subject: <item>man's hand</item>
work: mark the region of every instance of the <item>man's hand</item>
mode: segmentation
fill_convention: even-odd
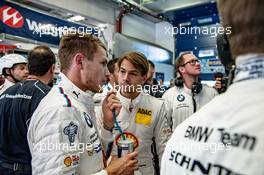
[[[111,130],[114,126],[114,120],[112,116],[112,113],[114,109],[117,116],[117,113],[118,115],[120,111],[122,106],[119,100],[116,96],[116,92],[114,91],[109,91],[107,95],[103,102],[102,106],[103,116],[103,122],[105,129],[108,129],[108,131],[111,127]]]
[[[129,175],[133,174],[134,171],[138,169],[138,160],[136,158],[138,154],[138,153],[134,151],[134,152],[131,153],[123,156],[120,158],[113,158],[110,163],[108,167],[105,170],[107,171],[108,175]]]
[[[215,89],[220,90],[222,87],[222,78],[217,78],[215,79],[216,81],[214,87]]]

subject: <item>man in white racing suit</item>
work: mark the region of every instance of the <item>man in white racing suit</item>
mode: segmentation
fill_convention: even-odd
[[[151,150],[152,139],[154,136],[156,144],[158,157],[161,159],[166,143],[170,136],[171,132],[166,113],[163,100],[151,96],[143,92],[142,86],[147,78],[148,66],[148,62],[146,58],[143,54],[136,52],[129,52],[124,55],[118,60],[119,72],[118,80],[119,84],[119,90],[116,95],[119,99],[122,106],[120,113],[118,114],[117,121],[123,131],[126,138],[132,140],[134,144],[134,148],[138,151],[139,170],[134,172],[135,174],[152,175],[154,174],[154,169],[152,160],[153,156]],[[116,125],[114,129],[115,139],[113,144],[108,145],[112,151],[111,155],[114,157],[117,155],[117,143],[122,137]]]
[[[172,130],[174,130],[177,126],[191,115],[198,110],[212,99],[218,94],[215,89],[205,84],[201,84],[198,79],[201,71],[200,62],[191,52],[187,52],[180,55],[176,62],[176,66],[177,72],[181,76],[177,78],[176,86],[171,88],[166,91],[162,98],[165,100],[165,105],[168,116],[171,117]]]
[[[182,123],[177,127],[167,145],[162,159],[161,174],[164,175],[178,174],[183,175],[195,175],[199,174],[218,175],[222,174],[251,175],[260,175],[264,174],[264,156],[263,158],[264,151],[263,130],[264,120],[263,116],[264,98],[264,25],[263,27],[264,16],[258,12],[264,11],[264,1],[230,0],[218,0],[218,7],[224,28],[230,27],[232,32],[226,35],[229,37],[231,52],[235,59],[236,68],[232,86],[228,87],[227,91],[221,95],[217,96],[200,110]]]
[[[103,156],[103,150],[101,141],[109,142],[113,140],[113,134],[101,127],[100,133],[97,132],[96,125],[94,121],[94,105],[91,93],[86,91],[98,92],[100,88],[106,80],[106,76],[108,73],[106,66],[107,60],[105,47],[98,38],[91,35],[86,35],[78,34],[70,34],[63,37],[60,43],[59,55],[62,73],[59,75],[57,84],[52,88],[50,92],[40,103],[33,115],[30,124],[27,136],[32,157],[32,174],[54,175],[71,174],[85,175],[96,174],[100,175],[125,174],[129,174],[137,168],[136,152],[127,155],[122,158],[112,161],[108,167],[104,167]],[[111,115],[111,109],[115,104],[103,103],[104,111],[104,119],[112,120],[112,116],[107,114],[107,110]],[[107,125],[107,120],[102,121]],[[115,95],[111,93],[111,98]],[[108,95],[105,100],[109,100]]]
[[[120,92],[116,95],[119,98],[122,105],[122,108],[118,116],[117,121],[125,132],[125,136],[130,139],[134,140],[134,147],[139,153],[138,157],[139,163],[139,174],[145,175],[154,174],[154,169],[152,160],[153,156],[151,150],[152,138],[155,138],[156,147],[157,151],[155,154],[157,154],[160,162],[166,144],[171,134],[171,129],[169,125],[164,106],[164,102],[143,92],[140,93],[136,98],[132,100],[126,97],[122,96]],[[122,139],[119,131],[115,127],[114,131],[115,137],[115,141],[113,150],[112,155],[116,155],[116,144],[119,139]]]

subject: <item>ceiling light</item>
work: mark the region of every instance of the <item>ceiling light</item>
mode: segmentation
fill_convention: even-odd
[[[107,28],[108,24],[99,24],[98,26],[100,30],[103,30]]]
[[[85,17],[78,15],[71,17],[66,20],[73,22],[81,21],[85,20]]]

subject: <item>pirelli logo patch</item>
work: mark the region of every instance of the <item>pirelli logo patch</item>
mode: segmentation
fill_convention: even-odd
[[[139,124],[150,125],[152,118],[152,112],[153,114],[152,110],[150,110],[142,108],[138,108],[137,111],[135,119],[135,123]]]

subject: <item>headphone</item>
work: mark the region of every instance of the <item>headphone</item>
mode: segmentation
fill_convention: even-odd
[[[175,86],[179,87],[183,87],[183,80],[182,76],[178,76],[180,77],[176,77],[175,82]]]
[[[222,34],[218,34],[217,37],[217,44],[218,56],[222,64],[224,65],[226,74],[228,77],[228,81],[227,86],[228,86],[233,83],[232,82],[234,78],[235,70],[236,68],[234,59],[232,59],[232,53],[231,53],[229,41],[226,34],[224,33]]]
[[[191,91],[192,93],[193,109],[194,114],[196,112],[197,104],[196,106],[196,101],[194,97],[195,95],[199,94],[202,90],[203,87],[201,83],[200,78],[198,78],[198,81],[194,82],[192,85]],[[181,88],[183,87],[184,82],[182,76],[178,76],[177,78],[176,76],[175,82],[175,86]]]
[[[193,95],[195,95],[199,94],[202,90],[203,87],[201,83],[200,78],[198,78],[198,82],[194,82],[192,85],[192,86],[191,90]]]
[[[198,81],[193,83],[192,85],[191,92],[195,95],[199,94],[202,90],[203,87],[201,83],[200,78],[198,78]],[[184,83],[183,80],[184,79],[180,76],[176,78],[175,81],[175,86],[182,88]]]
[[[229,41],[226,34],[224,33],[222,34],[218,34],[217,37],[217,46],[218,56],[222,64],[224,65],[227,76],[229,72],[232,68],[234,64],[235,66],[235,62],[232,58],[232,54],[231,54]]]

